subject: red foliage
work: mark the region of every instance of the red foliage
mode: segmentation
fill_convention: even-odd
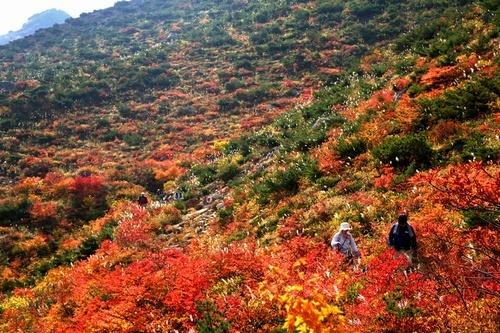
[[[471,163],[453,165],[442,172],[438,170],[432,170],[428,172],[419,174],[412,178],[411,183],[419,186],[431,185],[429,195],[432,201],[457,209],[475,209],[487,211],[500,212],[500,178],[498,166],[489,168],[481,162],[469,162]]]
[[[376,188],[383,188],[388,190],[391,187],[394,176],[394,168],[391,166],[384,166],[382,169],[382,175],[374,180],[374,184]]]
[[[97,196],[102,195],[105,189],[104,180],[101,176],[91,176],[86,177],[82,176],[75,177],[69,185],[69,190],[76,194],[78,197]]]
[[[130,215],[126,217],[120,222],[115,234],[115,239],[118,244],[123,247],[138,247],[147,246],[151,241],[151,234],[153,226],[145,220],[147,213],[144,209],[134,206]]]

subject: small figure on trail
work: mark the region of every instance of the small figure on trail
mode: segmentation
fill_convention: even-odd
[[[147,206],[148,202],[148,200],[144,192],[142,192],[139,197],[137,201],[138,205],[144,208]]]
[[[348,222],[341,223],[339,231],[334,235],[331,241],[331,246],[345,256],[345,262],[348,264],[353,264],[355,269],[357,268],[360,262],[360,258],[361,256],[353,237],[349,232],[352,228]]]
[[[388,242],[389,246],[394,247],[396,251],[404,253],[408,259],[410,265],[412,265],[415,252],[417,245],[416,234],[414,229],[408,222],[408,214],[406,210],[399,213],[398,217],[397,222],[393,224],[389,233],[388,238]]]
[[[167,196],[163,189],[157,189],[157,196],[160,201],[165,202],[166,200],[166,196]]]

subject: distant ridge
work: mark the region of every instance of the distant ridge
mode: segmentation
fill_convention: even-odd
[[[12,31],[4,35],[0,36],[0,45],[4,45],[10,42],[30,35],[34,33],[38,30],[51,27],[56,24],[60,24],[72,16],[63,11],[58,9],[50,9],[34,15],[29,18],[27,22],[23,25],[21,29],[17,31]]]

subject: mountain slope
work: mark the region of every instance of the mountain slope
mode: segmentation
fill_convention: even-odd
[[[64,32],[50,29],[42,36],[12,43],[1,54],[6,63],[2,72],[2,174],[4,182],[0,208],[1,283],[0,328],[6,331],[198,331],[202,332],[361,331],[496,331],[498,302],[499,130],[498,8],[491,2],[443,1],[354,1],[203,1],[189,2],[131,1],[69,22]],[[409,268],[405,257],[386,247],[386,236],[399,209],[408,209],[420,243],[415,266]],[[362,255],[362,270],[354,270],[329,248],[330,238],[344,220],[350,222]],[[135,199],[144,190],[152,202],[145,210],[135,204]],[[170,194],[163,203],[156,194],[158,189]],[[65,38],[56,40],[51,35],[62,32]]]
[[[43,12],[34,15],[30,17],[26,23],[24,23],[21,29],[17,31],[12,31],[7,34],[0,36],[0,45],[4,45],[10,42],[33,34],[37,31],[41,29],[49,28],[57,24],[61,24],[71,16],[65,12],[61,10],[54,9],[50,9]]]

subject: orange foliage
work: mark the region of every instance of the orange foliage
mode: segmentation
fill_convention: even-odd
[[[394,168],[390,166],[384,166],[382,169],[382,175],[374,180],[374,184],[376,188],[383,188],[387,190],[391,187],[394,176]]]
[[[33,219],[39,221],[43,221],[50,218],[55,218],[57,213],[58,207],[56,206],[58,206],[57,202],[54,201],[44,202],[37,201],[31,204],[33,205],[31,206],[29,211]]]
[[[320,150],[315,156],[318,162],[318,166],[321,172],[331,175],[335,175],[340,173],[344,166],[344,162],[338,157],[336,153],[332,151],[326,146]]]
[[[408,95],[409,94],[404,94],[399,100],[395,110],[395,117],[402,126],[405,131],[410,131],[412,124],[419,114],[417,108]]]
[[[455,66],[445,66],[443,67],[434,67],[430,68],[428,72],[421,77],[421,83],[425,85],[432,86],[440,86],[451,82],[462,74],[462,71]]]
[[[342,71],[343,70],[339,68],[321,67],[320,66],[319,71],[320,73],[330,75],[336,75],[341,73]]]
[[[165,182],[176,179],[183,175],[186,171],[185,169],[179,166],[175,165],[172,165],[165,169],[154,169],[155,176],[155,180],[156,179],[160,181]]]

